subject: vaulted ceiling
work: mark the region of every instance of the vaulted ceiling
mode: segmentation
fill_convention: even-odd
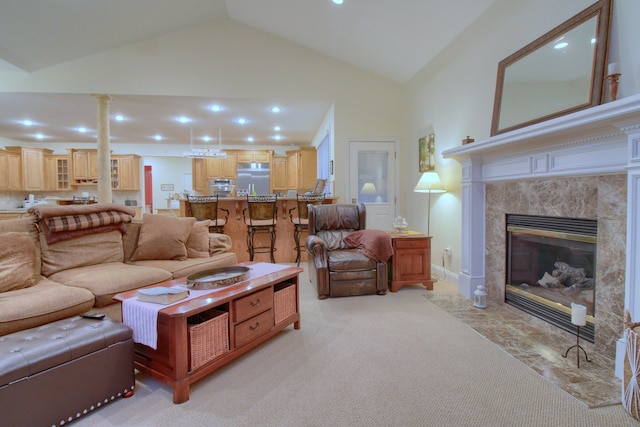
[[[342,5],[333,4],[332,0],[133,0],[88,1],[84,0],[3,0],[0,4],[0,72],[29,73],[72,60],[196,26],[232,19],[400,83],[405,82],[424,66],[496,0],[345,0]],[[74,94],[23,94],[1,93],[0,98],[0,137],[24,141],[36,141],[34,128],[26,128],[16,121],[30,116],[34,122],[48,123],[47,141],[87,141],[87,135],[79,133],[75,127],[83,114]],[[130,132],[153,129],[160,134],[169,126],[176,127],[166,119],[171,104],[181,108],[179,114],[196,119],[202,114],[202,106],[208,99],[180,98],[163,99],[151,97],[131,96],[118,101],[128,115],[144,117],[142,129],[118,132],[117,124],[113,125],[114,141],[138,141],[142,136]],[[329,106],[322,102],[312,103],[301,100],[281,107],[291,114],[279,116],[283,141],[310,141]],[[274,141],[273,119],[263,99],[259,105],[248,100],[225,99],[229,111],[248,111],[255,127],[251,132],[257,139]],[[245,136],[229,134],[234,131],[229,128],[221,138],[243,140]],[[77,117],[73,123],[64,120],[64,115]],[[91,110],[89,121],[96,116]]]

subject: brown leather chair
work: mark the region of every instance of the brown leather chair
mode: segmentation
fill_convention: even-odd
[[[343,240],[346,236],[355,231],[366,229],[366,212],[364,204],[355,205],[341,204],[308,205],[308,231],[309,235],[306,242],[306,247],[309,254],[309,275],[312,283],[317,286],[318,298],[372,294],[385,295],[388,284],[387,264],[370,259],[357,249],[347,247]]]

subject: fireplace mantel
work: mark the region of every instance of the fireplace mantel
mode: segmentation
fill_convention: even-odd
[[[623,174],[627,176],[627,216],[625,294],[624,304],[636,322],[640,319],[640,268],[636,267],[636,261],[640,255],[640,120],[640,94],[622,99],[458,147],[444,151],[443,157],[456,159],[462,166],[461,205],[462,217],[461,268],[459,275],[459,293],[468,298],[473,298],[473,293],[479,285],[485,286],[485,187],[490,183],[543,179],[558,177],[582,177],[592,175]]]

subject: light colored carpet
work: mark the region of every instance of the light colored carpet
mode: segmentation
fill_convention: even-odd
[[[619,405],[590,409],[542,378],[460,321],[424,298],[425,290],[413,287],[383,296],[367,296],[319,300],[305,274],[301,278],[301,329],[297,331],[290,327],[273,339],[194,385],[188,402],[174,406],[170,388],[144,375],[138,374],[135,395],[128,399],[119,399],[78,420],[74,426],[429,426],[638,426],[635,420]]]

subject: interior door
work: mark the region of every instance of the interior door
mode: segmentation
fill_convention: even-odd
[[[348,161],[349,169],[348,173],[347,198],[351,203],[365,203],[367,212],[367,229],[391,230],[394,216],[396,211],[397,177],[396,152],[399,141],[390,139],[371,140],[357,140],[353,139],[348,141]]]

